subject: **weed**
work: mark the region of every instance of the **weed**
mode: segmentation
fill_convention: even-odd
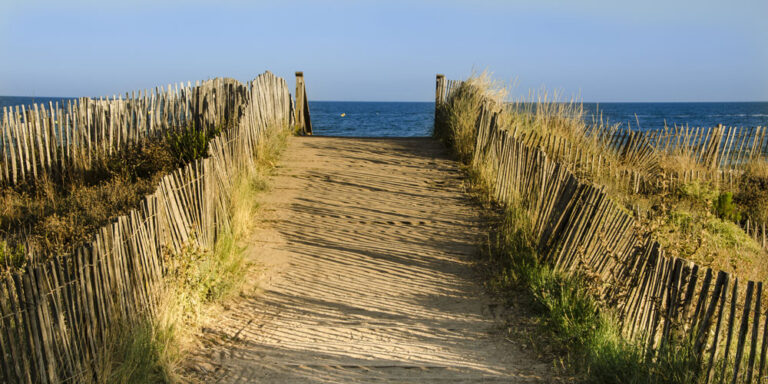
[[[734,196],[734,200],[741,208],[747,218],[749,218],[754,223],[768,223],[768,191],[768,161],[764,160],[755,160],[746,165],[745,170],[740,177],[738,190]]]
[[[609,306],[595,294],[593,282],[589,277],[577,273],[566,275],[539,261],[528,208],[532,202],[514,198],[509,199],[509,205],[500,210],[493,200],[495,172],[488,164],[472,164],[468,166],[469,183],[475,196],[486,209],[490,226],[486,243],[482,247],[488,274],[488,287],[497,294],[512,302],[524,297],[529,307],[537,316],[539,325],[537,340],[546,340],[562,355],[582,381],[589,383],[689,383],[698,381],[699,364],[687,340],[673,338],[649,360],[641,340],[628,340],[622,335],[620,325]],[[564,139],[577,143],[578,147],[604,156],[616,168],[607,171],[573,162],[565,154],[554,152],[553,157],[573,166],[581,176],[614,182],[613,171],[634,164],[620,153],[612,153],[597,138],[587,135],[588,131],[580,120],[581,109],[573,103],[565,105],[546,103],[518,104],[508,108],[504,120],[520,138],[542,136],[549,130]],[[474,144],[469,122],[473,116],[471,109],[478,107],[471,80],[463,92],[463,85],[449,97],[448,104],[437,111],[435,136],[452,146],[457,158],[469,164]],[[710,199],[710,193],[704,185],[693,186],[680,190],[680,195],[693,202],[692,206],[710,206],[701,202]],[[697,223],[691,216],[681,212],[668,221],[671,225],[693,231]],[[658,217],[667,217],[672,208],[656,207]],[[612,194],[624,193],[626,189],[613,185]],[[468,98],[464,102],[453,98]]]
[[[179,166],[200,158],[208,156],[208,148],[210,140],[221,132],[221,128],[205,128],[199,127],[195,124],[168,133],[167,141],[169,145],[171,154],[176,160]]]
[[[741,215],[738,211],[737,206],[733,202],[733,196],[731,192],[724,192],[719,195],[713,206],[713,210],[717,217],[737,223],[741,221]]]
[[[106,364],[104,375],[109,378],[109,382],[125,383],[136,382],[186,382],[182,368],[182,363],[186,353],[191,347],[197,329],[214,315],[218,304],[240,293],[247,286],[246,277],[250,267],[240,243],[250,233],[258,207],[257,193],[268,189],[268,178],[285,144],[288,130],[275,130],[280,132],[266,135],[262,138],[254,166],[239,170],[230,193],[229,224],[219,229],[213,250],[207,250],[190,243],[179,252],[165,255],[166,274],[163,290],[159,294],[161,301],[154,316],[146,318],[139,326],[118,329],[122,336],[111,345],[110,364]]]
[[[18,244],[14,246],[10,246],[4,241],[0,241],[0,266],[7,269],[20,269],[26,264],[26,253],[24,248],[22,245]]]

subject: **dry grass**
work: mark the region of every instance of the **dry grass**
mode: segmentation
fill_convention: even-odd
[[[219,230],[213,251],[190,246],[178,254],[167,255],[166,262],[169,268],[157,313],[135,327],[119,328],[116,333],[121,336],[112,346],[108,361],[101,376],[108,378],[107,382],[129,383],[134,382],[188,382],[181,368],[186,352],[197,346],[196,338],[202,325],[215,320],[222,309],[222,304],[247,289],[256,288],[249,285],[247,275],[254,268],[245,257],[243,242],[252,231],[259,208],[259,195],[269,189],[269,178],[274,171],[277,160],[285,147],[288,134],[288,130],[267,130],[275,133],[262,138],[253,167],[241,169],[234,182],[230,197],[230,226]]]
[[[536,340],[554,347],[578,376],[579,381],[593,383],[683,383],[700,382],[696,376],[698,363],[688,342],[668,342],[655,359],[647,359],[643,343],[623,338],[617,321],[594,293],[591,278],[577,274],[566,276],[539,262],[531,229],[529,207],[533,201],[513,200],[502,213],[488,208],[491,223],[487,240],[482,246],[489,271],[489,288],[517,303],[523,297],[535,312],[540,328]],[[612,150],[603,136],[613,128],[599,125],[596,129],[585,124],[583,110],[578,103],[555,103],[542,96],[537,103],[517,102],[506,106],[498,117],[506,129],[531,145],[541,146],[552,157],[565,163],[581,177],[597,182],[605,182],[613,197],[619,199],[628,198],[632,188],[621,185],[622,179],[616,176],[623,167],[637,166],[637,160]],[[492,193],[496,170],[489,164],[471,162],[474,136],[465,132],[472,126],[468,121],[479,114],[468,109],[479,107],[476,82],[468,81],[468,90],[462,90],[463,86],[451,95],[446,106],[437,110],[436,136],[453,135],[443,140],[453,146],[456,153],[467,165],[471,189],[485,207],[494,208]],[[702,188],[690,190],[685,198],[694,202],[711,198],[711,191]],[[596,167],[587,160],[593,155],[600,155],[602,167]],[[571,156],[569,151],[561,150],[570,147],[589,156]],[[451,100],[467,96],[469,101]]]
[[[705,172],[707,168],[696,162],[690,149],[662,151],[653,150],[642,156],[618,151],[610,139],[622,130],[622,126],[606,124],[601,116],[588,116],[581,103],[575,100],[561,101],[559,95],[540,91],[530,93],[528,97],[504,103],[498,118],[503,127],[530,145],[542,147],[551,158],[566,164],[577,176],[603,186],[611,197],[635,216],[644,231],[654,234],[671,254],[734,273],[738,276],[762,281],[768,279],[767,253],[734,222],[749,217],[752,221],[763,222],[768,218],[768,166],[764,160],[754,162],[746,166],[736,189],[727,191],[720,187],[701,182],[672,187],[665,183],[669,176],[694,171]],[[499,104],[499,95],[506,94],[485,74],[468,79],[450,95],[445,105],[437,111],[435,133],[466,163],[471,156],[475,141],[475,123],[484,94],[489,94],[492,103]],[[727,193],[733,193],[733,206],[730,214],[722,214],[718,201]],[[639,191],[629,182],[626,175],[633,171],[647,182]],[[489,172],[482,164],[476,165],[474,172]],[[692,193],[697,188],[702,191]]]
[[[230,192],[230,226],[219,229],[214,249],[207,250],[189,246],[179,253],[166,255],[165,264],[168,268],[163,290],[157,293],[160,302],[153,316],[139,316],[139,322],[115,320],[108,336],[108,350],[97,358],[98,378],[105,383],[185,382],[180,366],[185,352],[195,344],[195,336],[200,326],[216,316],[221,304],[248,287],[246,276],[252,268],[244,257],[242,241],[251,231],[259,206],[257,196],[268,188],[268,180],[286,143],[288,130],[268,129],[269,135],[262,137],[253,166],[240,169]],[[29,254],[53,256],[67,252],[88,241],[94,231],[116,217],[134,209],[145,195],[154,192],[161,177],[177,168],[181,157],[176,154],[168,143],[168,137],[103,158],[98,167],[82,177],[62,180],[44,180],[28,185],[0,189],[0,272],[19,269],[32,260]]]
[[[751,162],[746,165],[739,181],[739,186],[734,196],[734,200],[741,206],[744,213],[754,222],[768,224],[768,161],[764,159],[759,159]]]
[[[453,150],[457,157],[464,161],[468,161],[473,151],[476,137],[476,131],[475,126],[482,103],[492,103],[500,107],[503,103],[506,94],[506,90],[501,83],[493,81],[488,71],[479,75],[470,77],[456,91],[453,97],[448,100],[446,105],[439,111],[436,120],[434,135],[445,143],[447,147]]]
[[[22,250],[23,258],[7,257],[0,249],[0,272],[22,267],[26,263],[68,253],[87,242],[95,231],[116,217],[123,215],[134,209],[145,196],[154,192],[161,178],[184,164],[207,155],[208,142],[222,129],[199,130],[192,127],[185,127],[165,137],[147,139],[139,145],[129,147],[112,154],[95,154],[96,166],[86,172],[52,178],[44,178],[28,184],[0,187],[0,239],[11,247]]]
[[[669,256],[682,257],[713,268],[731,272],[743,279],[762,281],[768,276],[768,265],[765,261],[765,251],[736,224],[730,220],[718,218],[713,210],[713,206],[720,195],[718,191],[705,183],[694,182],[683,185],[675,194],[655,197],[645,200],[654,202],[649,210],[654,213],[639,221],[654,235]]]
[[[528,208],[531,202],[517,199],[503,210],[496,209],[491,192],[495,177],[491,168],[484,164],[474,164],[468,168],[469,191],[484,208],[483,212],[489,224],[487,237],[481,246],[482,265],[487,279],[486,287],[513,307],[524,306],[530,310],[535,329],[527,329],[519,323],[509,324],[509,332],[515,332],[517,338],[529,339],[532,347],[539,356],[548,356],[560,362],[554,368],[567,367],[577,381],[587,383],[692,383],[702,381],[695,378],[696,362],[688,345],[684,343],[671,343],[652,361],[646,360],[642,341],[626,340],[622,335],[619,324],[594,292],[591,279],[580,275],[567,275],[539,262]]]
[[[7,269],[28,262],[30,253],[39,257],[50,257],[69,252],[87,241],[95,230],[106,224],[113,218],[126,213],[137,206],[144,196],[154,191],[161,177],[175,168],[175,162],[165,143],[148,141],[140,145],[109,156],[103,156],[97,167],[86,174],[57,180],[46,178],[32,184],[0,188],[0,237],[4,242],[23,249],[27,257],[14,263],[0,256],[0,269]]]

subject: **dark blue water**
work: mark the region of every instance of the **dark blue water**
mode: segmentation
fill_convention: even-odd
[[[432,131],[434,114],[434,103],[429,102],[315,102],[310,101],[309,106],[314,135],[351,136],[430,136]]]
[[[731,102],[729,103],[618,103],[584,104],[585,109],[592,114],[598,111],[602,113],[604,119],[613,123],[617,123],[637,129],[639,124],[640,130],[650,130],[670,126],[710,127],[720,124],[727,126],[745,127],[768,126],[768,102]]]
[[[59,104],[62,107],[66,105],[66,101],[73,98],[51,97],[28,97],[6,96],[0,96],[0,117],[3,113],[3,107],[12,107],[24,105],[29,106],[33,104],[45,104],[47,108],[49,102],[51,102],[55,105],[57,101]]]
[[[319,135],[360,136],[430,136],[433,123],[434,103],[392,102],[309,102],[314,134]],[[697,127],[706,127],[720,125],[745,127],[768,126],[768,102],[733,103],[585,103],[584,107],[590,113],[602,113],[603,119],[611,123],[621,123],[623,127],[639,128],[645,130],[662,128],[666,125],[671,127],[675,125]]]
[[[314,133],[318,135],[353,136],[429,136],[432,130],[434,113],[434,103],[428,102],[330,102],[310,101],[310,110]],[[608,121],[637,129],[639,120],[639,128],[646,130],[662,128],[666,125],[688,125],[692,127],[708,127],[718,125],[747,127],[768,126],[768,102],[735,103],[603,103],[599,104],[585,103],[585,109],[591,113],[598,111]],[[0,96],[0,115],[2,107],[23,104],[59,102],[67,98],[31,97],[14,97]]]

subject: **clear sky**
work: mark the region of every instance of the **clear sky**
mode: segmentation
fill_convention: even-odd
[[[487,68],[498,79],[517,82],[516,93],[525,94],[529,88],[557,89],[566,95],[579,94],[586,101],[768,101],[768,0],[655,0],[633,1],[609,0],[562,1],[548,0],[510,1],[304,1],[300,2],[220,1],[77,1],[0,0],[0,95],[37,96],[99,96],[182,81],[228,76],[244,81],[268,69],[293,83],[293,71],[304,70],[310,100],[433,101],[435,73],[456,79]]]

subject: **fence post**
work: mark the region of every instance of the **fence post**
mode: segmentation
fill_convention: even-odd
[[[444,100],[445,94],[445,76],[442,74],[437,74],[436,77],[436,96],[435,100],[436,106],[446,101]]]
[[[296,110],[295,108],[296,117],[295,121],[302,134],[308,135],[312,135],[312,129],[308,103],[304,79],[302,70],[295,73],[296,77],[296,91],[295,95],[296,99]]]
[[[445,92],[446,82],[444,74],[436,74],[436,90],[435,99],[434,124],[433,131],[436,132],[436,128],[438,123],[438,111],[441,104],[445,102]]]

